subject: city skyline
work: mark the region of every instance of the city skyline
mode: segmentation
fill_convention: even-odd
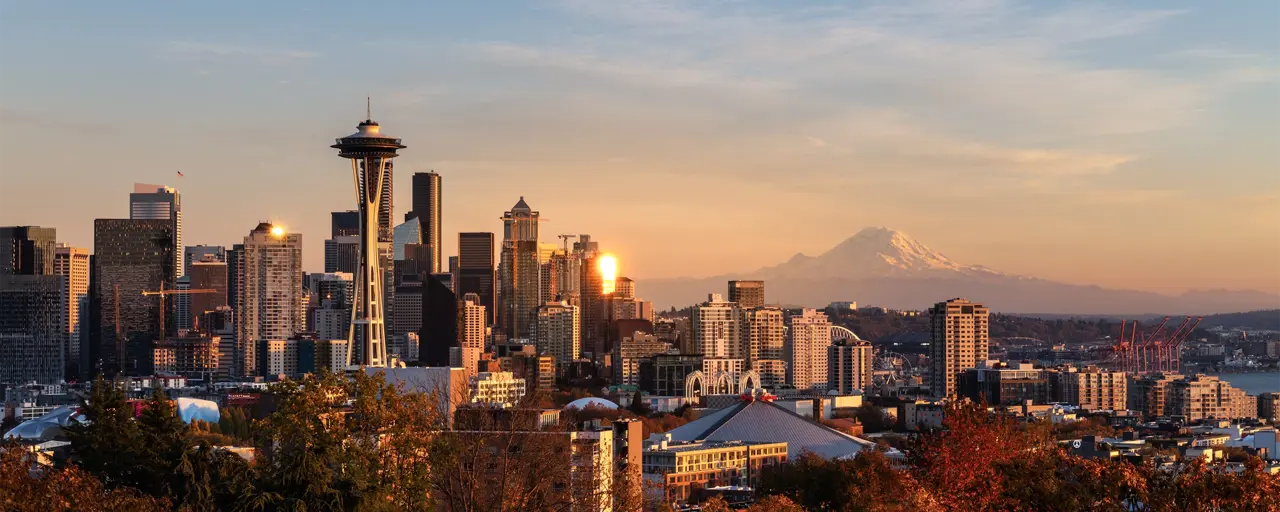
[[[410,210],[411,174],[433,169],[450,182],[442,237],[445,255],[456,254],[457,232],[497,232],[496,215],[522,194],[548,214],[551,232],[596,234],[619,258],[620,274],[638,279],[750,272],[800,253],[816,254],[868,226],[890,225],[928,240],[958,261],[1065,282],[1168,292],[1197,288],[1280,290],[1280,226],[1280,184],[1267,149],[1280,108],[1275,91],[1280,72],[1264,22],[1278,6],[1262,3],[1207,7],[1194,4],[1095,6],[1047,4],[1021,8],[1000,3],[808,6],[782,12],[761,5],[685,6],[566,2],[503,6],[530,16],[496,16],[492,6],[404,7],[399,20],[380,20],[378,36],[359,32],[366,14],[287,4],[252,9],[183,7],[141,13],[141,7],[11,5],[0,44],[32,50],[8,54],[0,86],[23,103],[0,102],[0,144],[14,169],[41,166],[52,172],[6,174],[0,197],[5,224],[55,227],[66,244],[91,248],[93,219],[126,217],[120,197],[135,182],[165,184],[183,193],[184,243],[231,246],[245,226],[269,219],[309,236],[303,260],[306,271],[320,271],[329,212],[350,209],[347,174],[322,146],[363,116],[363,96],[372,95],[374,115],[415,147],[396,174],[397,216]],[[372,89],[330,65],[374,45],[387,51],[375,60],[405,64]],[[161,142],[142,166],[125,139],[144,130]],[[960,228],[935,220],[962,208],[971,225]],[[78,151],[54,151],[48,132]],[[28,191],[58,189],[58,202]],[[693,218],[702,230],[671,229]]]

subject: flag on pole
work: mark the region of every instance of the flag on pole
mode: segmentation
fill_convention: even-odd
[[[184,175],[181,171],[177,171],[177,175],[180,177],[183,177]]]

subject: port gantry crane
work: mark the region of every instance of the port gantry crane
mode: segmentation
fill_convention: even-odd
[[[1122,321],[1119,337],[1113,347],[1110,362],[1119,366],[1122,371],[1133,374],[1162,371],[1177,372],[1181,370],[1181,346],[1199,324],[1202,318],[1187,316],[1170,335],[1165,329],[1171,317],[1164,317],[1158,325],[1149,331],[1140,334],[1138,321]]]

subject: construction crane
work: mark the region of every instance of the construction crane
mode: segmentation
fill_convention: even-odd
[[[158,296],[160,308],[159,317],[159,331],[160,335],[159,342],[163,344],[165,333],[165,298],[170,295],[185,295],[215,293],[219,290],[211,289],[165,289],[165,282],[160,282],[160,290],[150,291],[145,290],[141,292],[143,296]]]
[[[569,240],[579,236],[575,234],[559,234],[558,238],[562,239],[565,254],[569,254]]]

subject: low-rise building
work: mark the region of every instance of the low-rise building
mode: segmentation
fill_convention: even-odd
[[[484,372],[470,377],[469,381],[470,391],[470,402],[504,406],[512,406],[519,402],[526,392],[526,383],[524,379],[516,378],[509,372]]]
[[[192,379],[208,381],[219,373],[221,337],[191,334],[189,335],[170,338],[153,348],[154,366],[154,373],[180,375]]]
[[[1257,395],[1257,416],[1273,424],[1280,422],[1280,392],[1270,392]]]
[[[1035,403],[1044,403],[1048,401],[1048,382],[1043,374],[1043,370],[1035,367],[1031,362],[1009,363],[988,360],[980,363],[977,367],[968,369],[959,375],[958,382],[959,394],[976,402],[984,401],[992,405],[1020,405],[1029,400]]]
[[[684,396],[686,389],[686,378],[693,372],[702,370],[703,364],[703,356],[692,354],[661,354],[640,362],[639,372],[640,376],[639,388],[654,395],[663,396]]]
[[[1245,401],[1243,392],[1231,386],[1228,382],[1222,381],[1217,377],[1199,374],[1192,377],[1175,381],[1169,384],[1165,413],[1170,416],[1178,416],[1192,422],[1208,419],[1235,419],[1245,412],[1240,406]],[[1256,412],[1256,402],[1252,409]],[[1252,413],[1247,417],[1253,417]]]
[[[1066,365],[1046,372],[1049,381],[1051,401],[1069,404],[1090,411],[1118,411],[1125,410],[1127,406],[1127,373],[1120,371],[1115,371],[1092,366],[1081,368],[1070,365]]]
[[[670,344],[662,341],[652,334],[636,331],[632,335],[624,337],[614,349],[612,354],[614,385],[639,385],[639,368],[641,362],[655,355],[664,354],[671,348]]]
[[[1127,407],[1148,417],[1165,416],[1167,397],[1171,383],[1184,379],[1182,374],[1158,373],[1129,376],[1126,390],[1127,396]]]
[[[646,442],[642,460],[644,478],[653,488],[660,489],[667,500],[687,500],[695,489],[729,485],[754,487],[759,485],[761,474],[765,469],[786,463],[788,450],[786,442],[750,443],[739,441],[700,441],[674,442],[670,433],[655,434]]]

